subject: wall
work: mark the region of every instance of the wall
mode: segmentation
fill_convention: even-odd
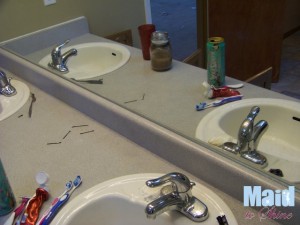
[[[299,28],[300,28],[300,1],[298,0],[286,0],[286,5],[284,21],[284,33],[286,33],[294,29]]]
[[[43,28],[62,22],[81,16],[84,16],[88,19],[91,33],[101,36],[105,36],[114,33],[128,29],[132,29],[134,46],[139,46],[139,39],[137,30],[137,26],[146,22],[144,6],[144,1],[138,0],[83,0],[57,0],[56,4],[48,6],[44,6],[43,0],[32,1],[24,0],[0,0],[0,42],[6,40]]]

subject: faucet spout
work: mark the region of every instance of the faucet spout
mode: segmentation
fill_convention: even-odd
[[[268,126],[268,122],[264,120],[262,120],[258,122],[254,127],[253,131],[252,140],[255,142],[260,138],[267,127]]]
[[[148,218],[150,218],[155,219],[156,217],[157,216],[167,211],[173,210],[177,210],[180,211],[180,205],[181,207],[184,205],[184,201],[177,195],[174,193],[169,193],[171,194],[164,195],[148,204],[146,207],[145,211]]]
[[[77,50],[73,48],[69,50],[63,54],[61,58],[62,58],[62,64],[66,65],[66,63],[69,58],[69,57],[77,55]]]

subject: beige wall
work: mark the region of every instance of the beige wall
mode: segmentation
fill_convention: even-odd
[[[300,26],[300,1],[298,0],[286,0],[286,8],[285,12],[284,29],[284,33],[288,32],[296,28],[299,28]]]
[[[48,6],[44,6],[43,0],[0,0],[0,42],[6,40],[43,28],[62,22],[81,16],[84,16],[88,19],[91,33],[101,36],[104,36],[127,29],[131,29],[133,33],[134,45],[139,47],[139,39],[137,30],[137,26],[145,22],[144,0],[57,0],[56,4]]]

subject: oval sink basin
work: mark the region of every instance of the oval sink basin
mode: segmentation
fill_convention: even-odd
[[[255,120],[254,124],[260,120],[265,120],[269,123],[267,130],[262,136],[257,148],[263,155],[267,157],[268,165],[265,169],[279,169],[283,170],[284,178],[293,182],[300,182],[300,173],[298,172],[300,169],[300,139],[298,134],[300,129],[300,103],[295,101],[291,101],[279,99],[261,98],[256,98],[254,99],[245,99],[240,101],[227,104],[215,109],[204,117],[200,122],[196,130],[196,138],[206,142],[215,138],[220,137],[226,139],[226,137],[236,139],[241,124],[248,114],[253,106],[260,106],[260,111]]]
[[[156,198],[159,193],[160,188],[150,188],[145,185],[146,180],[159,177],[163,174],[136,174],[134,175],[124,176],[101,183],[82,193],[69,202],[58,214],[54,219],[51,224],[64,225],[80,225],[84,224],[95,225],[101,224],[110,225],[122,224],[139,225],[160,225],[158,224],[167,225],[175,224],[182,225],[192,225],[196,224],[177,211],[169,211],[157,216],[155,220],[146,218],[145,208],[148,203]],[[192,189],[192,193],[207,205],[209,213],[209,218],[200,224],[219,225],[215,217],[225,214],[229,224],[233,225],[237,224],[236,220],[230,209],[219,197],[206,187],[197,183]]]
[[[79,80],[88,79],[109,73],[121,67],[126,64],[130,57],[130,53],[127,48],[119,44],[104,42],[94,42],[92,43],[87,43],[70,46],[62,48],[62,54],[69,50],[73,48],[77,49],[77,55],[69,57],[67,64],[69,71],[68,73],[61,73],[63,77],[72,78]],[[40,60],[39,64],[49,69],[53,69],[47,65],[51,60],[51,55],[49,54]]]
[[[1,121],[7,118],[17,112],[27,101],[30,95],[30,91],[27,85],[17,80],[11,79],[11,83],[15,88],[17,90],[17,94],[13,95],[14,96],[6,97],[0,94],[0,121]]]

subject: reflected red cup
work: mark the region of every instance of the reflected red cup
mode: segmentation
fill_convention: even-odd
[[[150,49],[151,39],[151,35],[155,30],[155,25],[153,24],[143,24],[145,25],[140,25],[138,28],[139,33],[141,42],[142,51],[144,60],[150,60]]]

